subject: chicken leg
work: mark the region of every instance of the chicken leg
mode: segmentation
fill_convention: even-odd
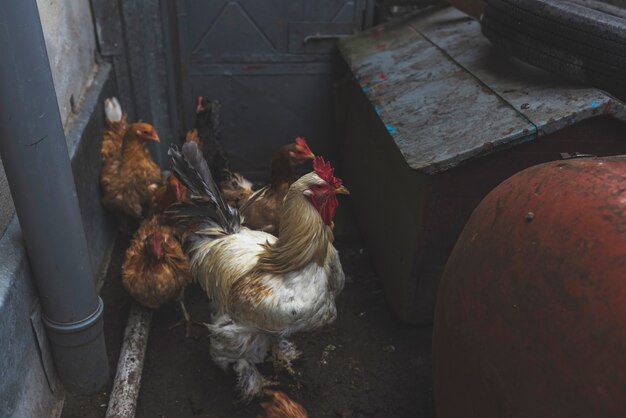
[[[270,348],[271,338],[266,334],[254,332],[242,332],[241,326],[237,325],[227,313],[213,318],[213,323],[204,323],[210,334],[210,354],[212,359],[222,370],[227,371],[231,365],[237,376],[237,386],[241,395],[240,401],[246,404],[256,397],[263,395],[263,389],[277,385],[278,383],[265,378],[259,371],[255,365],[264,361]]]
[[[180,305],[183,317],[181,320],[171,326],[170,325],[170,330],[182,325],[186,326],[185,327],[185,337],[189,338],[189,330],[191,325],[204,325],[192,320],[189,314],[184,301],[184,293],[185,289],[182,289],[181,293],[176,299]]]
[[[287,371],[296,384],[299,389],[301,386],[300,373],[295,370],[292,364],[292,362],[299,358],[302,353],[298,351],[294,343],[282,338],[278,339],[280,340],[274,342],[272,346],[273,362],[274,367],[277,371],[283,369]]]
[[[276,386],[280,383],[267,379],[260,373],[254,364],[242,358],[233,365],[233,369],[237,375],[237,387],[240,391],[241,395],[241,403],[248,404],[253,399],[262,395],[264,390],[269,387]]]

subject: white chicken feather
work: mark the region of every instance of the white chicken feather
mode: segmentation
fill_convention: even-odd
[[[336,193],[348,193],[339,180],[334,177],[330,165],[318,160],[315,172],[308,173],[292,184],[285,199],[279,237],[260,231],[254,231],[242,226],[239,213],[224,203],[196,144],[186,143],[181,154],[175,148],[170,150],[173,161],[173,170],[183,183],[192,190],[193,206],[177,206],[169,213],[175,218],[182,233],[185,249],[190,258],[192,274],[217,308],[211,323],[207,325],[210,331],[211,357],[225,371],[231,364],[238,376],[238,383],[243,399],[247,401],[260,394],[267,383],[254,364],[264,361],[271,346],[276,349],[289,368],[299,353],[286,338],[297,332],[314,330],[334,321],[337,315],[335,299],[342,289],[345,280],[338,253],[332,244],[332,217],[337,206]]]

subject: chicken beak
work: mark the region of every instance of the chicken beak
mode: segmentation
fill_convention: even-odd
[[[154,136],[154,137],[150,139],[155,142],[160,143],[160,138],[158,136]]]
[[[338,194],[349,195],[350,193],[348,189],[344,186],[340,186],[339,188],[335,189],[335,193]]]

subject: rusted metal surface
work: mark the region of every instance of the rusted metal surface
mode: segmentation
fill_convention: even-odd
[[[559,130],[585,119],[602,114],[610,114],[626,120],[623,104],[599,90],[567,84],[542,71],[499,55],[480,32],[480,24],[461,12],[451,8],[427,10],[407,20],[381,26],[340,41],[340,49],[355,76],[410,167],[429,174],[445,171],[464,161],[490,153],[499,148],[534,140],[539,136]]]
[[[105,418],[133,418],[135,414],[137,401],[141,384],[141,378],[153,311],[142,307],[134,303],[131,309],[126,327],[122,349],[118,362],[118,366]]]
[[[452,252],[439,288],[433,343],[435,391],[438,417],[626,417],[626,298],[626,156],[556,161],[529,168],[508,179],[489,194],[475,210]]]

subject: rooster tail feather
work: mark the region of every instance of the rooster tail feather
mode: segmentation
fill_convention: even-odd
[[[257,200],[265,194],[269,189],[269,185],[267,185],[253,193],[243,205],[239,208],[239,213],[244,214],[247,209]]]
[[[192,193],[191,198],[193,205],[176,205],[167,211],[173,218],[187,226],[204,230],[206,236],[206,230],[221,231],[221,235],[237,233],[241,226],[241,219],[238,211],[228,206],[224,201],[213,179],[210,169],[196,142],[188,142],[183,145],[181,152],[175,145],[171,146],[168,152],[172,162],[172,169],[176,176]]]

